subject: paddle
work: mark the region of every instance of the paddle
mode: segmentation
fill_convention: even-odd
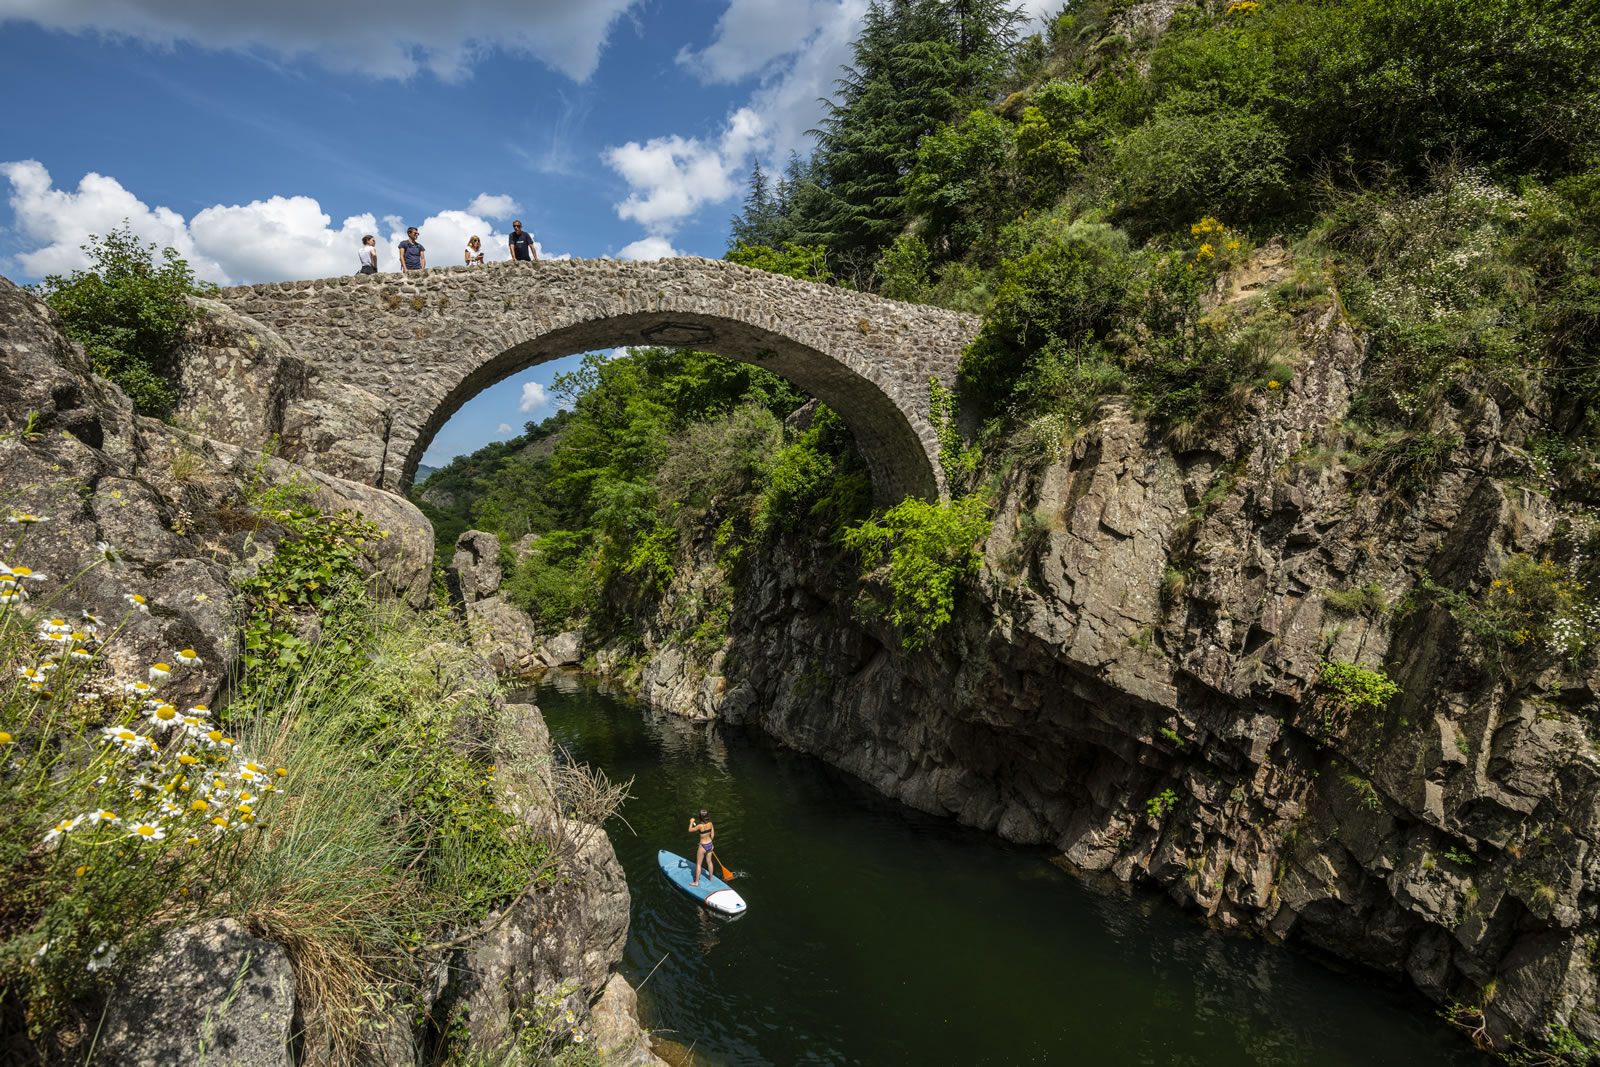
[[[726,867],[713,850],[711,857],[717,864],[720,869],[722,877],[724,881],[731,881],[736,877],[735,873]]]

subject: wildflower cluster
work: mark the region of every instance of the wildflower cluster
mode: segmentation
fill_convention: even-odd
[[[1233,231],[1213,217],[1208,216],[1190,226],[1190,235],[1199,244],[1193,249],[1189,264],[1190,268],[1218,270],[1234,267],[1241,262],[1246,251],[1242,235]]]
[[[180,650],[167,662],[151,663],[142,679],[82,678],[101,650],[102,618],[84,610],[78,618],[50,617],[35,621],[35,656],[13,668],[20,690],[35,702],[33,719],[39,735],[28,740],[6,730],[6,771],[15,779],[37,775],[59,780],[57,747],[63,733],[75,732],[92,753],[84,766],[67,777],[84,781],[95,806],[75,814],[58,813],[38,839],[38,848],[88,860],[111,845],[194,846],[259,825],[262,807],[279,790],[286,768],[263,766],[238,751],[236,740],[215,725],[209,708],[200,704],[181,709],[157,693],[178,672],[198,667],[201,659],[193,649]],[[84,723],[105,716],[113,723],[85,734]],[[144,598],[129,594],[133,612],[144,608]],[[70,790],[61,803],[76,799]],[[7,702],[27,715],[17,701]]]
[[[1600,637],[1600,606],[1589,594],[1587,584],[1577,576],[1576,569],[1551,560],[1520,555],[1507,562],[1500,577],[1491,582],[1484,608],[1494,615],[1512,645],[1538,648],[1575,666]]]
[[[122,595],[120,624],[91,610],[62,611],[59,591],[43,597],[38,588],[43,576],[20,564],[0,560],[0,845],[13,866],[0,896],[30,945],[19,958],[46,1003],[62,1004],[84,979],[111,966],[128,938],[147,928],[148,919],[203,878],[221,877],[220,858],[232,854],[280,797],[287,769],[257,762],[215,723],[211,708],[163,696],[181,676],[203,666],[195,649],[178,649],[129,678],[106,669],[106,648],[129,621],[151,610],[146,597],[133,591]],[[30,527],[44,518],[16,512],[8,520],[22,527],[8,554],[14,560]],[[113,564],[116,550],[100,545],[93,567]]]
[[[587,1038],[581,1027],[582,1021],[570,1005],[579,986],[570,980],[547,992],[536,996],[515,1014],[520,1030],[520,1050],[529,1062],[546,1062],[564,1041],[570,1040],[571,1044],[582,1048]],[[558,1062],[567,1062],[564,1057]]]

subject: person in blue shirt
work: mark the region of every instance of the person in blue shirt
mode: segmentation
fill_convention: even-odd
[[[425,247],[418,242],[419,231],[416,227],[412,227],[407,230],[407,240],[401,242],[398,247],[401,261],[402,273],[407,274],[414,272],[420,272],[426,268],[425,255]]]

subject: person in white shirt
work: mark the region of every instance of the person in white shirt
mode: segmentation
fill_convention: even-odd
[[[482,265],[484,261],[484,254],[481,248],[480,238],[476,235],[469,238],[464,252],[466,265]]]
[[[362,238],[362,245],[358,253],[360,264],[357,274],[377,274],[375,236],[367,235]]]

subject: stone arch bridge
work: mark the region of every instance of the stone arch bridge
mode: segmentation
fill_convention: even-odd
[[[378,274],[228,288],[211,294],[212,326],[183,366],[180,421],[220,438],[257,446],[277,434],[286,458],[399,492],[406,490],[432,437],[465,401],[496,382],[536,364],[577,353],[638,345],[682,346],[707,351],[768,368],[834,408],[853,432],[870,468],[879,500],[940,496],[946,489],[929,412],[929,376],[954,384],[962,348],[976,335],[978,319],[937,308],[907,304],[712,260],[681,258],[642,263],[607,260],[563,260],[434,269],[419,275]]]

